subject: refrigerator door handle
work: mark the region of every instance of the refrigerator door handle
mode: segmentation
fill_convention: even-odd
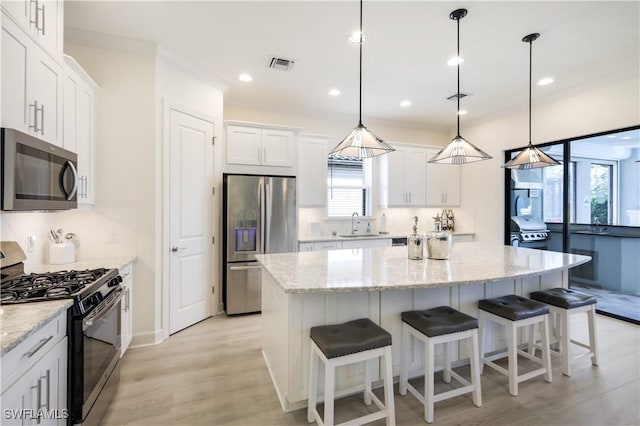
[[[265,191],[264,216],[265,222],[264,232],[263,249],[263,253],[267,253],[267,245],[270,238],[271,219],[272,213],[271,197],[270,196],[271,186],[269,183],[265,183]]]
[[[258,269],[262,269],[262,266],[241,266],[243,267],[237,266],[233,266],[235,267],[229,267],[229,270],[232,271],[245,270]]]
[[[266,201],[265,190],[265,184],[260,182],[259,186],[260,224],[261,231],[260,234],[260,253],[265,253],[266,244],[265,243],[266,237],[265,233],[266,219],[265,205]]]

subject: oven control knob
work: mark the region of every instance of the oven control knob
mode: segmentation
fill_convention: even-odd
[[[122,282],[122,277],[118,275],[119,276],[114,277],[108,284],[108,287],[114,287],[118,285]]]
[[[96,293],[91,296],[91,301],[94,306],[100,304],[103,299],[103,297],[101,293]]]

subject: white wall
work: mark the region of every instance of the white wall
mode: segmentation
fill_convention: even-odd
[[[461,212],[467,216],[475,216],[475,225],[476,239],[487,242],[501,244],[503,240],[504,170],[501,166],[504,162],[504,150],[526,146],[528,133],[528,113],[526,109],[522,110],[479,123],[466,125],[462,130],[464,137],[494,157],[492,160],[473,163],[462,167],[462,199]],[[638,76],[592,89],[585,87],[582,93],[569,96],[538,106],[534,96],[532,139],[534,144],[559,140],[636,125],[640,123],[640,105],[638,98],[640,87]]]
[[[165,101],[173,106],[182,107],[189,111],[193,111],[211,117],[214,121],[214,135],[218,141],[223,141],[223,91],[178,69],[179,64],[170,63],[161,56],[157,63],[157,126],[158,144],[162,145],[164,142],[162,136],[165,123],[164,111]],[[214,235],[216,241],[222,242],[221,231],[221,218],[218,213],[221,209],[223,154],[222,143],[216,143],[214,147],[214,180],[213,185],[219,189],[214,197],[212,222]],[[215,314],[222,311],[221,262],[221,244],[215,244],[213,250],[213,275],[215,291],[213,305]],[[157,248],[159,261],[167,253],[168,245],[158,243]],[[157,204],[158,224],[163,224],[161,216],[163,209],[162,202]],[[157,171],[157,182],[162,182],[162,171],[160,167]],[[164,276],[168,279],[168,261],[163,266]],[[168,199],[163,200],[167,203]]]
[[[158,313],[157,306],[160,284],[159,268],[156,259],[156,248],[158,241],[156,225],[157,183],[156,175],[158,167],[160,147],[156,145],[155,108],[155,61],[152,56],[127,53],[114,50],[67,44],[65,49],[92,77],[101,86],[96,95],[95,148],[95,179],[96,203],[92,212],[85,216],[82,212],[68,212],[71,220],[86,221],[84,227],[99,238],[105,233],[117,232],[119,244],[94,246],[93,256],[107,256],[121,253],[135,255],[137,259],[134,268],[134,343],[152,343],[155,339]]]

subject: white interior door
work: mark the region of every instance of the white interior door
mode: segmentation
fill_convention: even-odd
[[[170,246],[169,334],[174,333],[212,315],[212,227],[213,147],[212,143],[213,131],[213,123],[176,110],[170,109]]]

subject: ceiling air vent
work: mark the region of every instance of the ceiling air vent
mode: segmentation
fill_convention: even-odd
[[[292,60],[281,58],[273,57],[270,62],[269,67],[270,68],[275,70],[286,71],[290,71],[294,64],[294,61]]]
[[[472,94],[465,93],[461,93],[457,94],[457,93],[445,98],[448,100],[456,101],[458,98],[462,99],[466,97],[471,95]]]

